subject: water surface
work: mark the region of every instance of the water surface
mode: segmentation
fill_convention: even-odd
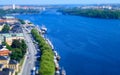
[[[78,16],[62,15],[58,13],[52,12],[47,12],[42,14],[26,15],[17,15],[16,17],[23,19],[27,19],[37,25],[40,25],[45,24],[48,29],[48,36],[53,43],[55,47],[55,48],[61,56],[60,65],[65,67],[64,68],[66,69],[67,73],[67,75],[120,75],[120,20],[113,20],[97,19],[82,17]]]

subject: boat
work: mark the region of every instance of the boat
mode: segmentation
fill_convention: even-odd
[[[47,32],[47,28],[43,25],[41,26],[41,30],[43,33]]]
[[[54,49],[54,47],[50,40],[47,38],[46,39],[51,48]]]
[[[60,57],[58,53],[56,52],[58,51],[54,51],[54,54],[58,62],[60,59]]]
[[[64,68],[62,68],[61,75],[66,75],[66,72]]]
[[[42,32],[39,26],[40,25],[36,25],[36,29],[39,30],[37,31],[41,33]]]
[[[61,72],[57,71],[56,70],[55,75],[60,75],[60,73]]]
[[[55,70],[58,71],[60,70],[60,67],[58,62],[55,58],[54,60],[55,66]]]

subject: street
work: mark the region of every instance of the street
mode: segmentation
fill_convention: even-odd
[[[33,45],[33,41],[30,35],[31,34],[28,34],[26,30],[23,28],[23,32],[27,46],[28,46],[28,50],[26,56],[26,58],[24,62],[23,66],[21,70],[21,74],[19,75],[33,75],[31,73],[33,69],[35,66],[36,56],[35,56],[37,52],[37,51],[34,44]]]

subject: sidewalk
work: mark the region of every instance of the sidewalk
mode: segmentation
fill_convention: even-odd
[[[27,57],[27,55],[28,51],[25,55],[24,61],[21,68],[20,73],[19,71],[18,75],[22,75],[24,66],[25,66],[26,61]]]

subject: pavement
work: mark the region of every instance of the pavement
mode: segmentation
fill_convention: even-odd
[[[27,46],[28,46],[28,49],[26,55],[25,60],[22,67],[21,72],[20,71],[19,75],[32,75],[31,72],[35,66],[36,56],[35,56],[37,53],[37,51],[33,42],[33,40],[30,33],[29,35],[26,30],[23,28],[23,32]]]

